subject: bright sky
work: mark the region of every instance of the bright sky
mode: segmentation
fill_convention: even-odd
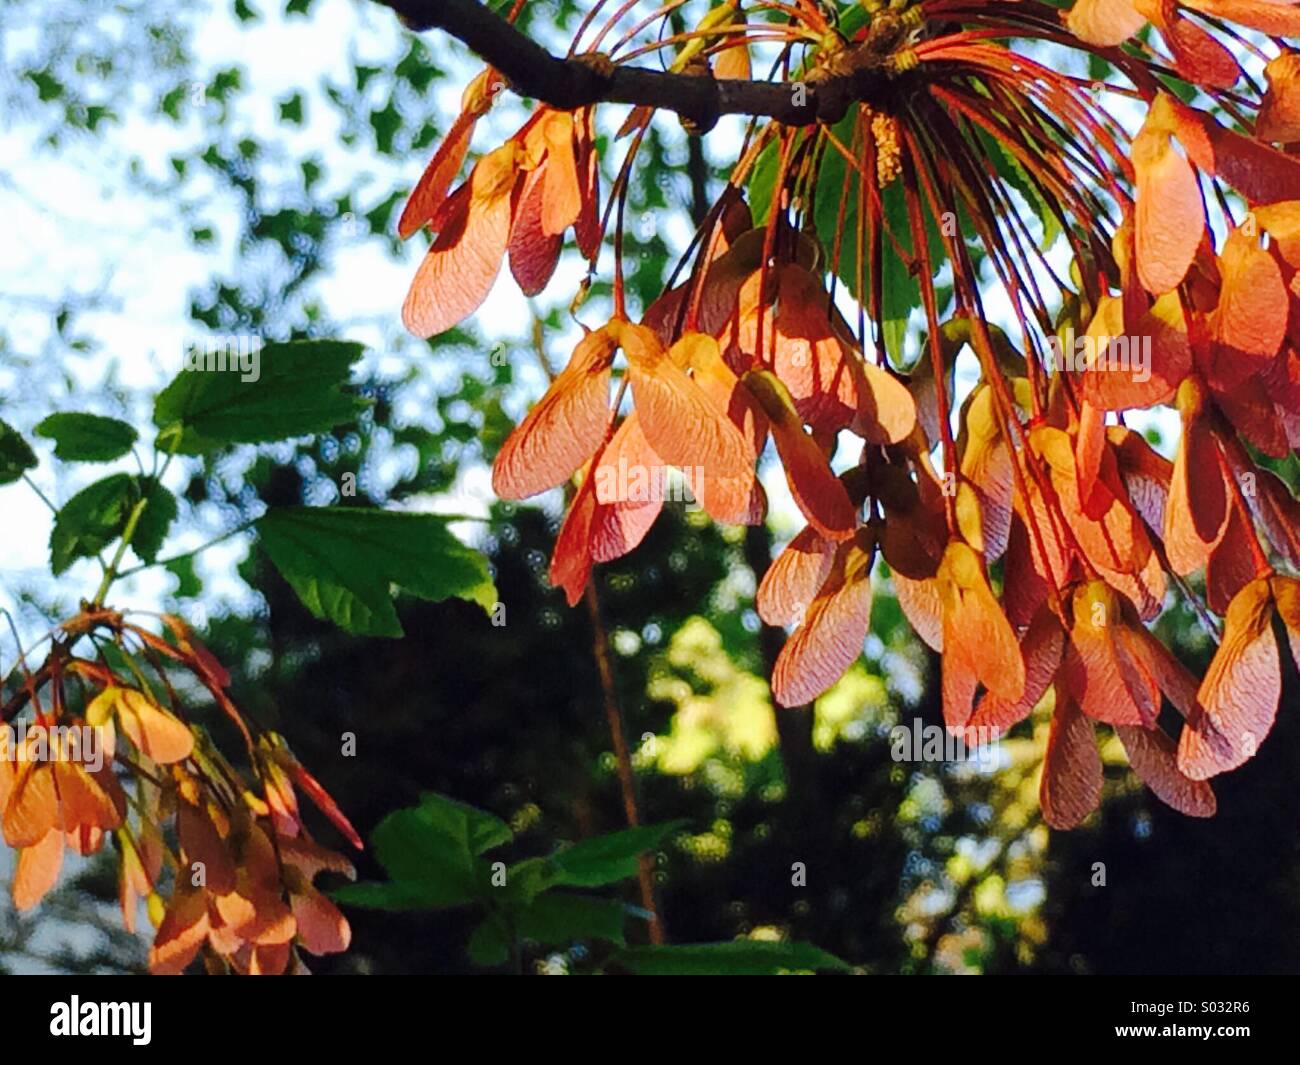
[[[197,336],[187,316],[191,292],[234,265],[232,239],[239,231],[235,199],[210,189],[200,214],[220,237],[217,246],[195,249],[175,204],[157,200],[126,181],[126,165],[138,156],[146,174],[162,179],[172,154],[203,143],[203,123],[194,107],[181,127],[149,115],[143,99],[119,105],[124,122],[96,139],[70,140],[56,152],[36,145],[36,129],[18,118],[0,129],[0,158],[22,162],[6,170],[7,253],[0,263],[0,301],[14,352],[41,353],[50,336],[50,305],[69,292],[108,291],[108,306],[79,318],[80,331],[95,338],[101,349],[91,356],[69,358],[69,373],[84,398],[65,401],[61,409],[88,409],[134,421],[148,440],[148,406],[126,412],[98,387],[111,373],[125,387],[151,394],[178,373],[185,344]],[[199,78],[237,62],[247,70],[231,135],[249,132],[274,144],[287,167],[315,153],[328,161],[331,181],[344,185],[360,179],[360,203],[385,196],[395,182],[415,180],[427,159],[404,160],[398,173],[389,161],[339,147],[339,118],[321,94],[321,81],[351,82],[354,57],[389,59],[401,32],[391,14],[371,3],[319,0],[309,19],[281,17],[279,4],[261,4],[266,19],[245,27],[233,22],[228,3],[219,3],[197,19],[193,42]],[[340,335],[367,343],[373,367],[391,376],[413,359],[429,359],[427,350],[405,342],[397,312],[422,249],[413,241],[405,262],[393,262],[379,241],[358,238],[334,249],[329,270],[317,287],[322,302],[341,323]],[[0,607],[14,608],[16,592],[46,569],[51,514],[30,489],[20,484],[0,490],[0,519],[6,563],[0,587]],[[43,394],[25,406],[20,367],[0,353],[0,415],[25,432],[49,412]],[[135,469],[130,458],[114,466],[79,466],[56,485],[51,462],[43,462],[33,478],[57,503],[114,469]],[[520,334],[528,319],[522,297],[503,282],[485,310],[495,329]],[[173,587],[173,578],[155,571],[123,585],[121,598],[146,603]],[[199,568],[207,577],[227,573],[248,544],[237,539],[204,554]],[[309,120],[300,131],[278,123],[277,101],[294,91],[304,92]],[[94,590],[98,564],[83,561],[63,576],[69,602]],[[488,497],[482,476],[444,504],[448,511],[480,513]],[[9,27],[0,40],[6,65],[32,48],[34,34]],[[199,514],[200,528],[173,542],[168,554],[196,545],[222,529],[215,515]],[[442,111],[454,114],[461,88],[453,76],[443,89]],[[225,597],[243,594],[237,582],[218,581],[214,588]],[[13,660],[12,639],[0,636],[0,661]],[[167,478],[173,489],[183,484],[186,474],[179,463]]]

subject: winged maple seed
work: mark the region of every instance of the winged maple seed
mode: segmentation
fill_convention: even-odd
[[[19,849],[11,894],[19,910],[36,906],[58,882],[65,848],[83,856],[100,852],[111,836],[117,857],[120,901],[125,928],[135,931],[141,901],[157,930],[148,963],[154,973],[181,973],[202,951],[209,970],[275,974],[305,970],[300,951],[318,955],[346,950],[351,936],[346,919],[311,882],[323,870],[353,877],[349,861],[312,840],[299,811],[298,792],[306,795],[349,842],[360,849],[361,839],[327,793],[274,733],[253,734],[229,694],[230,676],[180,618],[162,614],[160,635],[107,608],[87,608],[58,629],[53,650],[37,671],[24,673],[15,694],[3,706],[0,758],[0,824],[6,844]],[[245,739],[248,775],[227,760],[204,729],[187,720],[178,689],[212,702]]]
[[[1137,775],[1165,802],[1193,817],[1214,813],[1207,778],[1246,762],[1265,739],[1279,706],[1282,653],[1275,618],[1300,653],[1300,584],[1279,569],[1300,566],[1300,505],[1265,460],[1287,458],[1300,441],[1300,63],[1281,38],[1300,35],[1300,8],[1271,0],[1078,0],[1067,12],[1046,3],[949,0],[860,5],[855,26],[828,22],[826,4],[795,0],[771,20],[728,0],[689,33],[673,32],[670,3],[619,37],[615,55],[643,31],[661,30],[656,42],[611,59],[596,52],[632,5],[599,24],[597,4],[572,50],[608,70],[650,51],[679,48],[669,71],[747,77],[750,44],[777,42],[791,91],[839,92],[841,107],[818,105],[815,122],[754,121],[729,178],[669,285],[634,322],[624,302],[623,205],[653,109],[635,107],[620,131],[632,137],[603,213],[598,207],[596,104],[568,114],[539,105],[515,136],[481,156],[452,193],[475,124],[505,81],[490,69],[480,76],[402,216],[401,236],[427,224],[436,236],[405,302],[406,325],[423,337],[460,323],[484,301],[504,255],[528,295],[548,284],[570,226],[592,275],[612,221],[613,314],[578,341],[568,363],[497,454],[492,475],[498,495],[518,500],[573,482],[550,573],[575,604],[597,565],[633,551],[661,512],[662,495],[624,492],[626,469],[693,472],[696,500],[717,522],[759,524],[767,512],[755,465],[770,441],[805,523],[760,580],[755,605],[766,624],[793,628],[771,676],[777,703],[801,706],[828,690],[861,653],[883,560],[906,617],[941,657],[943,714],[949,727],[1012,728],[1041,705],[1053,708],[1040,788],[1044,817],[1055,827],[1075,826],[1099,804],[1103,780],[1094,727],[1114,729]],[[1199,683],[1151,628],[1176,598],[1186,599],[1223,639]],[[1171,462],[1125,425],[1127,411],[1173,408],[1182,427]],[[1088,85],[1024,44],[1069,50],[1114,72],[1118,80]],[[1024,201],[1061,234],[1073,260],[1067,281],[1017,209]],[[1138,102],[1145,120],[1131,137],[1101,104],[1111,92]],[[955,412],[954,361],[969,348],[981,373]],[[902,341],[909,286],[925,316],[918,357]],[[1008,306],[1006,331],[987,320],[990,291]],[[1168,90],[1172,79],[1195,89],[1193,107]],[[1235,27],[1271,38],[1266,53]]]

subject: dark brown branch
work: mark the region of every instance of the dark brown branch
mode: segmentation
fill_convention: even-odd
[[[641,105],[673,111],[702,129],[709,129],[720,115],[735,114],[771,117],[789,125],[808,125],[816,121],[832,122],[841,117],[851,101],[868,99],[882,91],[887,80],[879,68],[850,70],[837,76],[802,82],[777,82],[724,79],[621,65],[607,72],[585,58],[557,58],[477,0],[377,0],[397,13],[415,31],[439,29],[461,41],[503,75],[517,92],[566,111],[601,102]]]

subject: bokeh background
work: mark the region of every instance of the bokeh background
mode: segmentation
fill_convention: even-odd
[[[180,369],[185,344],[211,335],[332,336],[368,344],[355,384],[374,404],[356,425],[295,445],[243,449],[215,464],[176,463],[167,480],[185,501],[168,556],[221,536],[273,504],[339,502],[343,474],[356,474],[359,502],[472,517],[455,528],[489,555],[507,622],[496,626],[473,604],[400,602],[404,640],[356,639],[311,618],[246,535],[120,585],[114,602],[181,612],[236,675],[235,695],[261,722],[284,732],[363,832],[430,789],[494,812],[516,830],[508,857],[533,856],[625,823],[586,612],[568,609],[544,576],[562,503],[558,491],[519,507],[493,500],[486,467],[507,431],[544,387],[543,362],[563,363],[575,332],[566,308],[584,268],[569,258],[541,297],[526,301],[504,276],[485,309],[465,327],[426,344],[403,334],[397,311],[424,244],[395,241],[396,214],[478,66],[457,42],[412,36],[371,0],[0,0],[0,417],[26,432],[52,410],[88,410],[148,425],[152,395]],[[645,820],[688,823],[654,857],[656,888],[670,940],[681,943],[746,937],[805,939],[872,973],[1294,972],[1300,969],[1300,686],[1288,673],[1277,727],[1254,761],[1218,782],[1219,816],[1199,823],[1167,810],[1135,781],[1114,738],[1107,739],[1104,806],[1074,833],[1051,833],[1038,815],[1037,784],[1047,719],[1038,713],[999,744],[996,766],[892,760],[891,728],[940,722],[936,658],[912,636],[885,579],[878,582],[867,653],[813,708],[774,712],[764,680],[783,634],[762,628],[752,607],[756,578],[799,524],[778,477],[764,479],[775,505],[768,528],[720,528],[671,505],[637,552],[596,572]],[[657,295],[739,137],[726,122],[702,145],[666,118],[657,123],[631,187],[628,245],[634,306]],[[121,933],[110,863],[88,862],[37,912],[19,915],[0,897],[0,972],[141,971],[148,941]],[[0,600],[28,644],[94,590],[96,573],[85,562],[55,581],[47,573],[48,509],[22,484],[0,489]],[[316,965],[322,972],[468,973],[466,915],[351,913],[354,949]],[[566,47],[581,13],[571,0],[531,0],[524,24],[540,40]],[[1167,613],[1162,634],[1199,673],[1213,649],[1192,615]],[[587,950],[581,943],[527,953],[528,971],[583,972]],[[105,473],[44,463],[34,478],[52,500]],[[476,147],[493,144],[519,124],[523,105],[507,99],[481,128]],[[0,670],[16,661],[14,634],[0,630]],[[357,757],[340,754],[342,733],[356,733]],[[362,878],[383,878],[365,855]]]

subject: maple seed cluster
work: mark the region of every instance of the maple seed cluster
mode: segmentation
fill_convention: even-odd
[[[517,500],[577,480],[552,558],[551,579],[576,604],[597,565],[634,550],[663,504],[606,491],[619,467],[703,469],[700,504],[719,523],[762,523],[767,502],[754,470],[770,439],[805,524],[760,580],[756,607],[767,624],[793,627],[770,681],[776,702],[796,707],[822,695],[860,655],[869,625],[873,569],[883,559],[910,624],[942,657],[942,703],[947,726],[1009,728],[1042,705],[1053,712],[1039,795],[1047,822],[1074,827],[1100,803],[1103,777],[1095,727],[1115,730],[1137,775],[1167,804],[1196,817],[1216,810],[1208,779],[1244,763],[1266,738],[1279,708],[1281,664],[1275,617],[1300,651],[1300,504],[1269,466],[1300,443],[1300,60],[1283,38],[1300,36],[1300,8],[1267,0],[1189,0],[1161,5],[1079,0],[1067,11],[1039,0],[864,3],[831,24],[827,4],[795,0],[770,19],[723,3],[693,31],[676,34],[666,13],[628,25],[619,49],[641,33],[657,35],[613,62],[678,47],[672,70],[728,67],[756,41],[800,48],[771,74],[847,104],[810,127],[757,120],[672,282],[634,322],[623,300],[622,205],[653,110],[636,107],[620,129],[630,143],[602,215],[593,106],[567,116],[539,106],[507,144],[483,155],[454,190],[476,124],[501,79],[488,69],[467,90],[463,110],[411,196],[399,232],[436,234],[408,294],[403,320],[421,338],[457,325],[482,304],[505,258],[523,291],[534,294],[550,279],[569,227],[593,274],[612,219],[614,258],[612,313],[585,330],[567,365],[501,448],[492,471],[497,494]],[[1174,596],[1191,605],[1220,642],[1205,677],[1196,679],[1151,629]],[[1146,114],[1132,138],[1104,108],[1112,82],[1089,85],[1040,60],[1044,44],[1105,65]],[[1172,463],[1125,425],[1126,411],[1173,407],[1183,426]],[[1051,359],[1062,337],[1086,333],[1092,350],[1143,350],[1143,372]],[[1024,203],[1072,255],[1067,277],[1025,219]],[[958,405],[952,367],[964,348],[974,353],[981,376]],[[598,25],[599,4],[584,25],[592,55],[618,29],[631,4]],[[1195,107],[1165,91],[1169,70],[1200,90]],[[902,342],[913,308],[925,318],[919,359]],[[1267,58],[1263,94],[1236,55]],[[1004,331],[983,310],[990,290],[1009,310]],[[1168,55],[1128,40],[1151,22]],[[1268,38],[1272,56],[1242,44],[1234,25]]]
[[[345,951],[351,938],[348,922],[312,882],[323,870],[354,877],[348,859],[312,840],[299,813],[298,793],[306,795],[356,848],[362,841],[330,797],[274,732],[254,735],[228,694],[230,675],[178,617],[162,615],[162,636],[111,610],[89,607],[57,630],[53,651],[36,671],[23,670],[16,692],[2,707],[8,734],[21,734],[20,746],[0,759],[0,824],[6,844],[18,849],[11,896],[19,910],[35,907],[57,883],[66,849],[84,856],[99,853],[110,839],[117,858],[120,902],[125,928],[135,932],[141,901],[156,932],[148,961],[154,974],[180,974],[201,952],[209,971],[263,974],[307,971],[299,952],[320,955]],[[245,741],[251,782],[223,756],[204,729],[186,721],[178,689],[203,696],[234,724]],[[99,745],[68,743],[88,730]],[[83,641],[95,650],[88,658],[73,651]],[[31,717],[11,726],[29,708]]]

